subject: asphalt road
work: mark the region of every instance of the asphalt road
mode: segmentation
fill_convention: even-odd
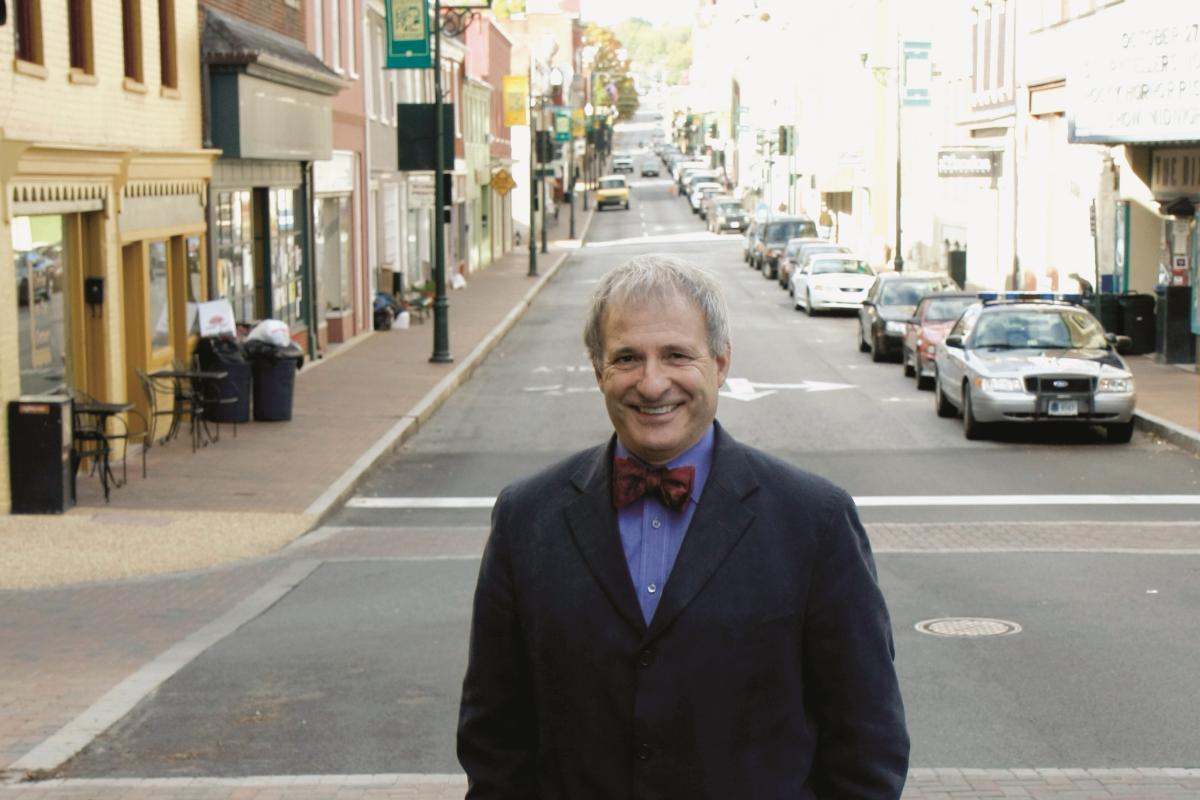
[[[876,365],[858,351],[850,317],[808,317],[793,310],[786,293],[741,262],[741,237],[708,235],[666,179],[635,179],[632,210],[598,213],[588,238],[481,368],[409,443],[375,471],[361,490],[360,498],[490,498],[511,480],[607,437],[611,430],[581,344],[580,325],[587,294],[602,274],[635,253],[661,251],[689,257],[717,275],[728,291],[733,319],[734,361],[718,418],[736,437],[838,481],[857,497],[1001,495],[1018,497],[1017,505],[865,506],[862,513],[869,526],[928,525],[927,552],[883,551],[877,557],[896,632],[897,656],[914,742],[914,767],[1004,767],[1197,766],[1200,702],[1195,680],[1200,644],[1194,610],[1200,602],[1200,527],[1195,506],[1038,504],[1043,496],[1197,494],[1200,460],[1138,434],[1130,445],[1111,446],[1093,431],[1017,432],[986,442],[966,442],[957,422],[935,417],[929,392],[918,392],[897,364]],[[185,667],[67,766],[73,776],[454,772],[453,737],[476,560],[410,560],[363,555],[325,564],[275,606]],[[487,508],[370,509],[351,503],[330,521],[331,536],[360,536],[383,551],[420,525],[426,553],[438,550],[438,534],[479,536]],[[965,535],[1004,524],[1032,535],[1052,530],[1073,538],[1077,552],[1039,552],[1012,542],[938,552],[948,522]],[[962,615],[1010,620],[1021,632],[997,637],[941,638],[915,631],[921,620]],[[1149,529],[1175,531],[1188,546],[1170,555],[1135,552]],[[1124,553],[1087,551],[1090,531],[1124,521]]]

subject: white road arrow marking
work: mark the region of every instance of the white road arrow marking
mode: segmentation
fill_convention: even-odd
[[[763,392],[756,391],[755,386],[750,380],[742,378],[727,378],[725,382],[726,391],[720,391],[719,395],[733,399],[747,402],[759,399],[774,394],[774,390]]]
[[[733,399],[748,402],[775,394],[777,390],[798,390],[806,392],[822,392],[854,388],[853,385],[847,384],[811,381],[805,381],[797,383],[765,383],[755,382],[742,378],[726,378],[725,388],[719,395]]]
[[[531,371],[534,373],[547,373],[552,372],[551,368],[546,366],[538,366]]]

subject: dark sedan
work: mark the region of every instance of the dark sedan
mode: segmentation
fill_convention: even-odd
[[[872,360],[878,362],[899,357],[903,348],[906,321],[911,318],[917,305],[925,295],[956,290],[958,286],[945,274],[922,272],[888,272],[878,276],[859,312],[858,338],[860,351],[872,353]]]

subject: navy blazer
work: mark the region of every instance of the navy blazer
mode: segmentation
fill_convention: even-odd
[[[584,451],[509,487],[498,498],[478,580],[458,731],[458,754],[469,780],[468,798],[479,800],[726,800],[899,798],[906,778],[909,744],[896,674],[890,623],[867,538],[850,497],[841,488],[736,441],[718,425],[711,473],[653,619],[644,624],[624,555],[609,490],[614,438],[608,445]]]

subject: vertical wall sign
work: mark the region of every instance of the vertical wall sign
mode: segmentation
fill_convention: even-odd
[[[522,74],[504,75],[502,81],[504,126],[522,126],[528,124],[526,111],[528,102],[529,86],[528,76]]]
[[[929,42],[905,41],[902,46],[902,102],[905,107],[914,107],[929,106],[931,101],[930,94],[932,78],[931,46]]]
[[[430,30],[429,8],[426,0],[385,0],[387,37],[385,66],[389,69],[427,69],[433,66],[432,48]]]

